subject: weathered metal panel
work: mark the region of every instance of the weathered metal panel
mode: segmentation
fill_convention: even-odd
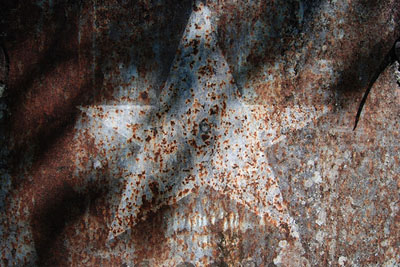
[[[394,0],[376,1],[310,1],[306,0],[272,1],[135,1],[119,0],[5,2],[1,10],[3,32],[1,36],[0,71],[1,150],[0,227],[2,265],[89,266],[345,266],[400,265],[400,204],[399,123],[400,108],[399,65],[391,48],[400,35],[399,22],[400,3]],[[357,128],[353,131],[354,121],[362,95],[373,84]]]

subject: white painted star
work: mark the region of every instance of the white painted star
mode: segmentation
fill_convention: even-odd
[[[123,171],[123,176],[126,180],[125,189],[110,230],[109,238],[113,239],[131,227],[148,212],[157,210],[160,206],[175,203],[186,196],[208,186],[242,204],[261,218],[279,227],[286,225],[293,237],[298,238],[297,228],[283,201],[277,178],[272,171],[264,152],[266,148],[285,138],[280,129],[299,129],[307,125],[308,121],[322,115],[327,111],[317,111],[313,108],[297,107],[286,108],[279,114],[270,115],[268,107],[260,105],[248,105],[242,102],[228,66],[216,42],[216,36],[209,9],[200,2],[190,18],[184,33],[167,81],[161,95],[158,106],[131,106],[127,105],[105,106],[97,106],[83,109],[103,128],[98,133],[109,131],[107,147],[117,142],[136,144],[138,150],[127,158],[128,162],[119,166]]]

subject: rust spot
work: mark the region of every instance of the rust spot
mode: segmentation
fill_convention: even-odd
[[[209,139],[210,137],[210,136],[206,134],[202,134],[201,137],[203,141],[205,141]]]
[[[146,92],[141,92],[140,95],[141,99],[144,100],[148,100],[148,93]]]

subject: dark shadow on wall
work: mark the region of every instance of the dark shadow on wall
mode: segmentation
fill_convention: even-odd
[[[298,0],[280,1],[253,1],[245,2],[227,1],[220,5],[217,5],[218,27],[218,38],[219,44],[228,63],[232,71],[233,76],[241,93],[243,93],[243,86],[261,71],[263,66],[268,65],[272,67],[276,61],[282,58],[286,52],[299,44],[298,39],[302,37],[301,34],[308,30],[309,25],[319,8],[323,1]]]
[[[99,188],[98,184],[83,192],[76,192],[70,184],[66,183],[62,186],[60,186],[48,195],[40,196],[47,199],[45,204],[34,209],[32,217],[31,226],[33,230],[33,235],[35,242],[35,246],[38,257],[38,264],[41,266],[60,266],[68,263],[68,252],[65,247],[65,231],[67,227],[80,221],[89,207],[91,203],[94,203],[103,196],[107,194],[107,188]],[[83,232],[80,237],[85,238]]]
[[[265,69],[274,68],[274,64],[278,61],[286,61],[284,68],[289,67],[295,64],[297,72],[295,77],[281,77],[288,80],[283,85],[283,95],[290,95],[292,90],[296,90],[299,83],[304,81],[300,73],[308,68],[307,62],[319,57],[331,57],[335,62],[335,56],[340,55],[343,62],[338,62],[333,71],[337,73],[338,78],[334,84],[324,84],[332,96],[332,102],[336,102],[335,106],[341,109],[353,109],[355,103],[359,103],[363,92],[373,84],[377,77],[388,64],[385,58],[393,42],[400,34],[400,27],[397,25],[393,35],[383,38],[377,30],[366,33],[367,25],[376,26],[376,21],[382,11],[395,19],[399,20],[400,4],[393,4],[383,1],[357,1],[350,4],[348,13],[343,13],[343,18],[349,26],[345,33],[345,42],[338,41],[333,45],[327,43],[328,51],[323,55],[320,45],[319,34],[322,28],[321,12],[327,12],[323,9],[326,1],[293,1],[267,2],[260,1],[237,3],[225,2],[217,13],[219,17],[218,24],[218,30],[219,44],[230,67],[239,90],[243,93],[243,88],[249,81],[252,86],[252,80],[260,78]],[[285,53],[301,52],[299,62],[292,56],[288,57]],[[351,95],[353,99],[350,104],[346,95]],[[304,50],[309,42],[313,42],[312,46]],[[350,121],[348,127],[354,127],[354,121]],[[344,60],[343,51],[349,55]],[[267,104],[281,104],[277,98],[276,103]],[[354,118],[358,109],[354,109]],[[284,70],[282,76],[286,75]]]
[[[65,226],[77,222],[84,213],[87,202],[99,198],[104,198],[108,189],[99,184],[87,184],[86,194],[76,192],[70,181],[74,171],[74,167],[69,155],[63,151],[63,146],[68,145],[65,140],[72,142],[75,124],[80,113],[76,106],[100,103],[102,98],[96,98],[95,88],[102,85],[102,59],[108,57],[107,52],[112,52],[113,46],[97,55],[94,76],[92,70],[92,53],[82,54],[82,51],[90,51],[92,45],[90,36],[81,36],[83,42],[78,42],[79,22],[91,14],[81,13],[83,9],[87,10],[90,3],[71,1],[57,1],[52,8],[40,7],[34,3],[25,4],[20,2],[7,1],[3,10],[6,25],[4,41],[11,57],[11,79],[8,91],[8,107],[11,113],[7,123],[8,146],[11,150],[8,166],[13,178],[11,196],[16,197],[15,192],[23,192],[21,197],[31,209],[33,236],[40,264],[47,265],[64,262],[65,258],[55,259],[54,255],[61,255],[63,250],[62,234]],[[150,46],[151,42],[146,36],[150,36],[159,27],[164,27],[172,38],[164,36],[161,53],[163,57],[160,84],[166,79],[173,58],[192,6],[192,1],[172,1],[161,10],[155,8],[150,10],[154,16],[169,16],[173,11],[175,19],[165,20],[166,25],[154,25],[140,35],[143,39],[139,38],[136,42],[143,41],[145,46]],[[136,56],[140,64],[144,68],[154,61],[154,56],[145,51],[138,50]],[[50,81],[56,81],[64,90],[55,91]],[[13,59],[26,57],[21,69]],[[176,27],[176,20],[182,23]],[[108,94],[102,90],[101,94]],[[39,105],[33,101],[39,101]]]
[[[71,185],[62,181],[73,175],[73,163],[70,162],[64,173],[55,175],[46,171],[57,169],[61,166],[47,166],[49,155],[57,155],[61,158],[59,150],[53,150],[64,136],[74,132],[74,126],[80,113],[76,106],[99,103],[102,95],[111,93],[106,91],[94,92],[96,85],[101,87],[103,80],[101,66],[113,48],[111,44],[97,55],[94,77],[92,81],[91,71],[78,69],[84,71],[85,77],[72,85],[68,80],[72,75],[67,70],[64,77],[67,81],[59,83],[67,88],[63,94],[59,92],[53,96],[52,88],[42,88],[36,79],[45,81],[47,76],[51,76],[54,69],[63,64],[74,66],[71,62],[79,62],[84,56],[79,54],[80,50],[89,51],[92,43],[77,43],[77,21],[84,15],[79,13],[85,5],[75,1],[59,1],[55,3],[52,14],[44,20],[46,24],[43,29],[45,41],[43,50],[36,48],[41,45],[36,39],[41,17],[45,11],[38,9],[36,5],[6,0],[6,8],[2,10],[9,26],[4,43],[11,56],[11,61],[22,44],[29,44],[39,52],[33,64],[26,62],[21,75],[15,72],[9,86],[8,97],[9,108],[11,112],[8,134],[13,143],[8,144],[12,150],[9,165],[13,173],[13,190],[32,187],[25,199],[31,202],[33,197],[42,205],[32,204],[32,223],[36,248],[41,263],[50,265],[62,262],[66,259],[56,259],[52,256],[63,254],[64,244],[60,239],[66,225],[79,221],[84,213],[88,202],[104,197],[108,190],[100,185],[88,185],[85,194],[76,192]],[[271,42],[275,40],[281,41],[281,46],[267,47],[259,52],[258,47],[250,47],[255,56],[246,57],[249,65],[242,70],[237,70],[237,59],[228,51],[231,44],[240,48],[242,39],[234,38],[241,30],[219,32],[221,45],[230,66],[233,66],[236,80],[253,72],[257,72],[265,62],[271,63],[284,54],[286,45],[299,25],[289,14],[287,23],[289,32],[282,32],[275,22],[273,30],[279,32],[262,37],[257,42]],[[161,74],[158,82],[160,86],[166,80],[182,31],[190,14],[192,1],[171,1],[162,11],[137,5],[134,1],[121,1],[128,6],[127,12],[133,12],[129,8],[137,8],[136,12],[154,10],[153,16],[170,16],[174,17],[167,23],[183,25],[163,35],[162,67]],[[358,92],[367,82],[354,85],[356,75],[354,66],[365,65],[367,78],[375,71],[374,58],[381,56],[387,49],[387,44],[382,41],[367,55],[356,54],[350,61],[349,68],[343,71],[343,78],[334,88],[345,92],[350,88]],[[149,49],[152,41],[152,33],[161,25],[154,25],[145,32],[140,33],[134,42],[144,42],[136,45],[144,48],[135,52],[134,58],[145,72],[148,65],[153,65],[155,61],[154,56]],[[30,113],[35,107],[27,95],[43,97],[39,104],[45,105],[55,99],[53,103],[55,108],[49,111]],[[21,166],[21,163],[33,166],[27,171],[34,180],[20,178],[25,171],[26,166]],[[59,180],[54,187],[39,189],[51,179]],[[72,91],[74,95],[64,102],[64,94]],[[25,160],[30,150],[33,147],[32,160]],[[272,20],[265,20],[266,26],[274,21],[274,17],[268,17]],[[173,42],[166,38],[168,34],[174,35]],[[261,12],[261,16],[267,15],[267,8]],[[145,23],[146,15],[137,22]],[[25,56],[29,60],[31,52],[27,51]],[[94,98],[95,94],[101,95],[99,99]],[[107,36],[108,32],[98,34]],[[19,69],[14,65],[12,71]],[[87,69],[91,66],[88,60]],[[293,9],[289,5],[288,12]],[[239,54],[240,50],[232,50]],[[260,54],[265,54],[260,60]],[[127,40],[127,47],[131,41]],[[123,54],[124,50],[117,52]],[[93,55],[87,55],[89,59]],[[241,24],[239,19],[236,23]],[[235,44],[236,39],[239,43]]]

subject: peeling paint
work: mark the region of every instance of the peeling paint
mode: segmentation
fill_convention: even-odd
[[[376,1],[309,1],[305,0],[273,1],[125,1],[73,1],[43,0],[26,3],[6,1],[0,13],[5,32],[0,34],[0,104],[1,142],[0,231],[1,265],[78,266],[357,266],[373,265],[394,266],[400,264],[399,239],[399,116],[400,98],[398,62],[380,68],[381,63],[399,36],[399,2],[394,0]],[[376,75],[357,127],[353,132],[354,117],[364,92]]]

